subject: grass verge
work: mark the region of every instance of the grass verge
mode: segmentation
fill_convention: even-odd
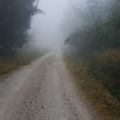
[[[17,54],[13,57],[0,57],[0,76],[7,74],[11,72],[24,65],[30,64],[32,60],[36,59],[36,58],[41,56],[43,53],[35,52],[31,53],[23,53],[25,54],[21,53]]]
[[[67,56],[66,58],[65,56],[65,60],[67,67],[70,71],[70,72],[74,77],[78,86],[83,92],[85,95],[86,99],[90,104],[96,111],[100,116],[102,120],[120,120],[120,103],[116,98],[112,96],[109,92],[91,73],[89,73],[87,69],[80,64],[80,62],[72,58]]]

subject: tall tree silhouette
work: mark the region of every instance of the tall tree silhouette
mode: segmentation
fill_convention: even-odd
[[[26,33],[26,32],[30,27],[31,16],[38,12],[42,12],[37,8],[37,4],[38,0],[0,0],[0,55],[10,55],[14,53],[16,48],[20,47],[21,46],[25,43]]]

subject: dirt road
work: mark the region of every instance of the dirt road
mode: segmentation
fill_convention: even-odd
[[[64,62],[62,58],[62,53],[58,52],[56,53],[50,53],[35,61],[30,65],[22,68],[19,70],[15,72],[9,77],[1,82],[0,85],[0,120],[96,120],[95,116],[93,114],[89,108],[83,101],[74,83],[65,66]]]

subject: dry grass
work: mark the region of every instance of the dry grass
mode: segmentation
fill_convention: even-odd
[[[106,49],[108,50],[101,52],[103,53],[99,53],[93,58],[89,60],[88,59],[88,63],[89,71],[94,74],[95,77],[107,88],[112,95],[116,97],[120,100],[120,50],[119,48],[115,48],[113,49]]]
[[[17,65],[16,64],[4,63],[5,64],[0,64],[0,75],[3,75],[12,71],[16,69],[17,67]]]
[[[31,53],[27,54],[18,54],[12,58],[10,57],[0,57],[0,76],[3,75],[4,75],[11,72],[15,70],[21,66],[25,65],[30,64],[30,62],[38,57],[40,57],[41,54],[37,53]]]
[[[103,120],[120,120],[120,102],[109,93],[105,87],[103,87],[103,85],[92,76],[87,70],[88,69],[83,68],[81,64],[80,66],[80,63],[76,61],[75,60],[68,57],[65,58],[65,59],[67,66],[71,73],[75,78],[77,84],[81,91],[82,89],[83,93],[85,93],[86,98],[89,102],[95,109],[99,115],[100,115]]]

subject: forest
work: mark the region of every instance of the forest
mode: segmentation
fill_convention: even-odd
[[[38,13],[38,14],[42,12],[38,7],[39,0],[0,0],[0,75],[3,75],[15,70],[19,67],[23,65],[25,65],[29,63],[34,59],[39,56],[39,55],[38,51],[34,50],[32,50],[29,53],[26,47],[24,49],[26,50],[21,50],[21,49],[25,44],[29,43],[30,39],[29,38],[28,31],[31,27],[31,20],[34,15]]]
[[[82,19],[82,24],[80,28],[71,34],[69,36],[64,43],[70,47],[70,51],[69,52],[77,59],[87,68],[89,72],[93,74],[97,79],[100,82],[109,90],[112,95],[116,97],[120,100],[120,1],[118,0],[111,0],[104,2],[106,1],[102,0],[104,1],[94,0],[92,2],[89,0],[88,1],[87,9],[83,11],[81,9],[77,9],[76,12],[77,15],[80,16],[78,19]],[[80,24],[81,24],[81,23],[77,23]]]
[[[14,55],[17,50],[18,49],[26,42],[27,36],[27,30],[30,29],[31,23],[31,18],[34,14],[39,13],[41,13],[41,10],[37,8],[38,4],[38,1],[40,0],[0,0],[0,56],[7,56]]]

